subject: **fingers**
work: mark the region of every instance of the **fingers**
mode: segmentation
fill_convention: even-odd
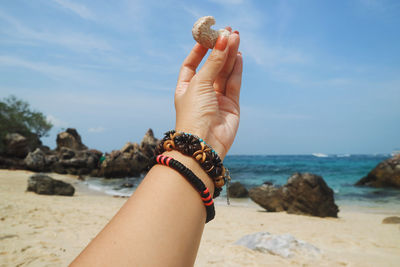
[[[193,48],[189,54],[185,59],[182,65],[178,78],[178,84],[181,82],[188,82],[192,79],[196,72],[196,70],[198,66],[204,57],[208,50],[208,49],[204,47],[197,43],[196,44]]]
[[[236,56],[236,58],[234,66],[231,74],[226,84],[226,96],[236,103],[238,105],[239,105],[239,101],[241,84],[242,79],[243,61],[242,55],[239,51]]]
[[[240,38],[236,31],[230,36],[228,44],[229,48],[229,52],[228,57],[224,66],[217,77],[217,78],[214,85],[216,91],[222,94],[225,94],[225,91],[226,83],[231,74],[234,67],[240,42]]]
[[[196,77],[198,81],[210,83],[212,85],[223,67],[226,61],[228,54],[229,48],[228,50],[228,45],[229,37],[225,36],[219,36],[216,43],[214,48],[206,61],[203,66],[198,73]]]

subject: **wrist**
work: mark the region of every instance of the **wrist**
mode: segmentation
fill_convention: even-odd
[[[228,151],[228,149],[216,138],[213,135],[210,131],[205,131],[201,129],[195,129],[191,128],[179,127],[177,126],[175,129],[176,132],[181,132],[189,134],[196,136],[201,140],[206,143],[209,147],[213,149],[220,158],[223,163],[223,161]]]
[[[183,164],[186,168],[190,169],[206,186],[209,189],[211,196],[214,194],[214,190],[215,188],[213,180],[209,177],[207,173],[203,170],[197,161],[193,158],[189,156],[187,156],[177,151],[173,150],[171,151],[166,151],[162,153],[163,155],[171,157]]]

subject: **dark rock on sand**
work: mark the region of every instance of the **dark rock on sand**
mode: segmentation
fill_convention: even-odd
[[[387,159],[380,163],[371,171],[364,177],[358,181],[355,185],[360,186],[366,186],[379,188],[380,187],[390,187],[400,189],[400,155],[396,155],[391,158]]]
[[[276,187],[269,185],[263,185],[249,190],[250,198],[268,211],[287,211],[288,213],[308,215],[322,217],[337,217],[338,209],[337,205],[334,202],[333,190],[326,184],[322,177],[314,174],[306,173],[294,173],[288,180],[287,184],[281,187]]]
[[[245,198],[249,196],[248,190],[239,182],[233,182],[229,187],[229,197],[234,198]]]
[[[31,191],[37,193],[37,194],[52,195],[56,195],[71,196],[74,194],[75,190],[73,186],[69,184],[59,180],[54,179],[49,176],[42,174],[33,174],[28,180],[28,186],[27,191]]]
[[[57,150],[59,151],[63,147],[69,148],[73,150],[83,150],[87,149],[87,145],[86,147],[82,142],[81,137],[78,133],[76,129],[72,128],[68,128],[65,132],[62,132],[57,135],[57,140],[56,138],[57,146]]]
[[[400,217],[396,216],[392,216],[390,217],[386,217],[384,220],[383,218],[382,224],[400,224]]]

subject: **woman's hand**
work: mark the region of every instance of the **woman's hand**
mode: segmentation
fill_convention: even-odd
[[[208,49],[196,44],[186,59],[185,59],[181,68],[175,93],[176,123],[176,131],[181,131],[194,134],[205,140],[208,144],[212,146],[223,160],[234,140],[239,124],[240,112],[239,101],[242,73],[242,58],[241,54],[238,50],[240,39],[238,32],[234,31],[229,37],[219,37],[213,50],[199,72],[196,75],[196,70],[206,53]],[[228,26],[227,30],[232,30]]]

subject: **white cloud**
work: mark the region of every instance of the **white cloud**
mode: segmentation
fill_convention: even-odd
[[[251,33],[245,36],[242,41],[241,48],[245,55],[249,56],[256,63],[261,66],[274,67],[284,64],[292,64],[305,63],[311,60],[304,54],[299,51],[294,49],[281,46],[276,46],[269,44],[264,38],[264,40]]]
[[[6,66],[19,67],[32,70],[46,75],[52,78],[67,78],[75,80],[82,81],[80,78],[82,76],[81,72],[76,70],[60,66],[39,62],[22,59],[17,57],[0,55],[0,67]]]
[[[98,126],[100,127],[92,127],[88,129],[88,132],[91,133],[101,133],[105,131],[106,129],[104,127]]]
[[[21,22],[13,17],[6,14],[0,10],[0,21],[3,20],[8,24],[8,27],[4,27],[1,31],[2,33],[14,38],[17,42],[26,41],[27,44],[32,44],[32,41],[36,41],[44,42],[61,46],[72,50],[79,51],[87,52],[92,51],[113,51],[112,47],[109,43],[102,39],[100,39],[85,33],[70,32],[68,33],[55,33],[43,30],[35,30],[25,25]]]
[[[85,6],[81,4],[75,3],[71,1],[65,0],[53,0],[62,7],[68,10],[85,19],[93,20],[95,18],[93,13]]]
[[[52,124],[54,125],[52,126],[63,128],[68,127],[69,124],[66,122],[60,119],[59,119],[52,115],[47,115],[46,118],[46,120]]]
[[[204,11],[202,10],[200,10],[192,6],[188,7],[190,6],[183,5],[183,9],[194,18],[197,19],[203,16],[204,16]]]

